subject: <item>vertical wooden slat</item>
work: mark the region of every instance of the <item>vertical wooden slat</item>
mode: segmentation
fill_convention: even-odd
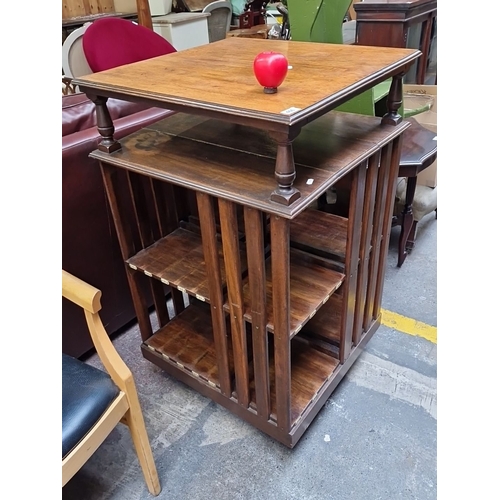
[[[126,173],[128,185],[134,210],[134,215],[136,224],[139,230],[139,235],[142,247],[145,248],[152,244],[154,240],[153,232],[153,228],[148,214],[146,196],[144,192],[144,188],[147,183],[147,179],[139,175],[127,171]]]
[[[152,30],[153,29],[152,25],[152,21],[150,7],[148,0],[136,0],[137,9],[138,17],[138,24],[146,27]]]
[[[370,157],[368,165],[367,180],[365,190],[362,227],[361,232],[359,267],[357,285],[355,307],[353,329],[353,344],[357,346],[362,336],[363,328],[363,318],[366,295],[366,291],[368,280],[368,269],[371,241],[377,184],[378,168],[381,154],[377,153]]]
[[[124,221],[121,215],[122,211],[116,195],[117,185],[117,171],[112,167],[100,162],[101,169],[103,180],[115,225],[121,251],[123,260],[127,259],[136,253],[128,220]],[[133,271],[126,265],[126,273],[141,334],[143,342],[153,335],[151,323],[149,317],[148,306],[144,297],[139,288],[138,280],[142,277],[139,273]]]
[[[178,221],[173,185],[165,183],[149,178],[150,186],[150,190],[152,194],[152,199],[156,216],[158,223],[158,229],[161,237],[168,235],[178,227]],[[182,312],[185,308],[183,296],[181,292],[175,288],[171,288],[171,296],[175,314]]]
[[[164,183],[149,177],[156,216],[158,221],[159,229],[161,237],[168,235],[178,227],[178,221],[176,215],[174,200],[173,187],[171,184]]]
[[[155,242],[155,237],[161,236],[157,219],[153,219],[150,215],[148,210],[147,201],[151,194],[151,184],[149,180],[142,176],[127,172],[128,184],[134,209],[134,213],[139,232],[142,247],[146,248]],[[149,280],[149,281],[157,318],[160,326],[164,326],[170,320],[166,303],[166,295],[163,283],[154,279]],[[144,192],[148,188],[148,195]]]
[[[225,316],[223,305],[222,284],[218,249],[216,233],[215,218],[214,211],[210,196],[204,193],[196,192],[200,223],[204,256],[208,280],[209,296],[215,349],[217,358],[218,374],[221,391],[226,397],[231,397],[231,386],[228,357],[228,347]]]
[[[250,290],[250,302],[252,322],[252,334],[254,377],[255,384],[257,411],[258,415],[267,420],[270,414],[269,356],[267,326],[266,305],[266,287],[264,226],[266,219],[261,212],[253,208],[245,207],[244,212],[245,234],[249,236],[246,239],[246,245],[248,265],[248,278]]]
[[[379,263],[381,254],[383,221],[385,201],[387,196],[389,172],[390,146],[384,147],[380,155],[380,160],[378,172],[376,196],[374,214],[374,222],[372,234],[372,247],[369,260],[368,273],[368,282],[363,319],[363,329],[367,330],[370,326],[374,318],[373,311],[376,290],[378,281],[385,279],[379,275]]]
[[[291,372],[290,319],[290,248],[289,244],[290,228],[290,221],[272,214],[270,221],[272,279],[272,292],[274,327],[274,347],[277,424],[280,431],[289,432],[291,425]]]
[[[342,286],[343,304],[343,311],[340,332],[340,341],[339,358],[341,363],[344,363],[351,351],[356,297],[356,289],[359,258],[360,236],[360,228],[362,221],[367,163],[363,162],[354,170],[350,194],[346,251],[346,264],[345,271],[346,277]]]
[[[249,407],[249,366],[243,302],[241,261],[238,234],[238,224],[235,204],[219,198],[219,208],[224,260],[227,284],[227,292],[230,315],[231,330],[236,382],[236,388],[238,403],[244,407]]]
[[[396,192],[397,176],[399,169],[401,151],[402,137],[400,134],[392,143],[392,154],[390,157],[390,167],[388,183],[387,196],[385,200],[382,233],[382,239],[381,252],[379,266],[379,273],[380,279],[377,280],[377,284],[375,294],[373,312],[373,317],[376,318],[380,313],[382,298],[383,287],[389,242],[390,233],[392,225],[392,217]]]

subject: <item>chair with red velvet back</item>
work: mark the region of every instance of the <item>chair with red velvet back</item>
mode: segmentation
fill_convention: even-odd
[[[111,17],[96,20],[88,27],[83,36],[83,49],[89,65],[93,72],[97,72],[151,58],[176,52],[175,47],[163,37],[150,29],[125,19]]]

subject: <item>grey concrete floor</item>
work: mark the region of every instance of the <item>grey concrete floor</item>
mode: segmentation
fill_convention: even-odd
[[[437,456],[436,393],[437,345],[418,336],[413,336],[382,325],[294,449],[290,450],[195,391],[171,377],[141,356],[140,336],[136,325],[114,339],[114,343],[134,374],[162,486],[158,499],[191,500],[299,500],[352,499],[358,500],[397,499],[434,500],[437,496]],[[431,213],[419,223],[416,246],[401,268],[396,268],[398,227],[392,229],[382,308],[437,327],[437,221]],[[120,425],[62,491],[63,500],[131,500],[152,498],[146,487],[126,428]],[[87,361],[99,367],[99,361],[93,356]]]

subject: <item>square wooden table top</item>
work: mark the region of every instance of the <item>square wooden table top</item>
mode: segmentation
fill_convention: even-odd
[[[296,124],[300,126],[332,109],[365,90],[406,69],[422,54],[415,49],[375,47],[257,39],[227,38],[227,39],[74,79],[74,84],[79,85],[82,91],[96,95],[150,103],[157,106],[190,113],[207,115],[239,123],[241,119],[263,128],[288,127]],[[253,60],[262,51],[275,51],[285,55],[290,66],[286,78],[275,94],[265,94],[253,74]]]

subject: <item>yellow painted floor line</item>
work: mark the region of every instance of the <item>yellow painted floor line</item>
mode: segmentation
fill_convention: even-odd
[[[382,315],[381,324],[407,334],[421,337],[434,343],[437,344],[437,328],[419,321],[401,315],[384,309],[381,310]]]

